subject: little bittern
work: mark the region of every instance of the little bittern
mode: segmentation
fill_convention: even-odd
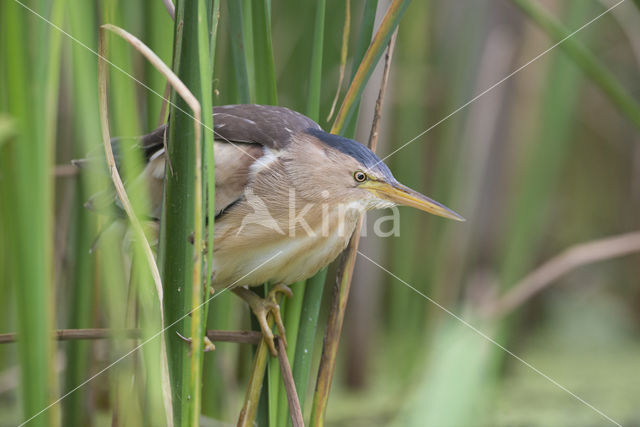
[[[214,107],[215,199],[215,216],[213,262],[213,287],[218,290],[229,287],[248,302],[259,320],[265,340],[274,354],[273,335],[265,317],[271,312],[281,335],[284,330],[275,299],[261,299],[247,288],[267,282],[278,284],[277,288],[289,292],[285,285],[306,279],[331,262],[347,245],[361,212],[396,205],[406,205],[447,218],[462,220],[460,216],[437,202],[399,183],[385,164],[369,149],[356,141],[324,132],[318,124],[303,115],[283,107],[255,105],[229,105]],[[163,125],[140,140],[148,161],[145,171],[151,187],[152,211],[157,218],[161,210],[165,163],[164,139],[167,126]]]

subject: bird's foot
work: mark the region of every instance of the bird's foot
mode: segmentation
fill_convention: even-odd
[[[285,331],[281,316],[280,307],[277,302],[276,298],[279,292],[291,298],[292,294],[291,290],[287,285],[276,284],[269,292],[266,298],[262,298],[248,289],[243,287],[234,288],[232,291],[246,301],[250,306],[260,325],[264,339],[269,348],[272,355],[277,356],[276,348],[274,342],[274,336],[267,319],[268,314],[271,314],[275,323],[281,338],[287,347]]]
[[[208,352],[213,351],[215,350],[215,346],[211,340],[205,335],[204,338],[204,352]],[[192,340],[191,338],[185,337],[178,332],[175,333],[179,336],[180,340],[181,339],[187,343],[191,346]],[[191,348],[190,346],[190,350],[192,350]]]

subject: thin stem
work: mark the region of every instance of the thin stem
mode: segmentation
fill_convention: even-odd
[[[354,111],[354,107],[362,92],[377,63],[404,13],[409,5],[410,0],[394,0],[388,9],[355,75],[332,127],[331,133],[339,133],[343,128],[347,120]]]
[[[287,326],[286,331],[286,341],[288,346],[286,353],[287,362],[294,361],[294,357],[296,353],[297,343],[301,321],[301,316],[306,286],[306,282],[296,282],[293,286],[296,291],[291,298],[286,301],[282,313],[284,322]],[[285,389],[286,383],[282,382],[278,382],[278,395],[277,417],[276,426],[283,426],[287,425],[288,413],[287,407],[288,403],[288,397]],[[297,394],[295,399],[298,400]]]
[[[396,28],[389,42],[389,46],[386,53],[383,74],[381,84],[374,111],[374,115],[372,125],[368,142],[368,146],[372,151],[376,151],[379,133],[379,129],[382,115],[382,108],[386,91],[390,70],[391,61],[393,56],[398,29]]]
[[[55,331],[55,338],[59,341],[86,340],[113,339],[123,338],[128,339],[138,339],[142,338],[142,331],[138,329],[129,329],[119,330],[104,328],[91,328],[87,329],[62,329]],[[207,330],[206,335],[212,342],[220,342],[243,343],[257,345],[262,338],[262,333],[255,331],[236,331],[214,330]],[[0,334],[0,344],[11,343],[18,341],[18,334],[14,333]]]
[[[259,0],[252,3],[253,8],[252,12],[253,30],[253,43],[255,60],[254,65],[255,95],[255,101],[261,104],[278,105],[277,93],[271,29],[271,0]]]
[[[335,95],[328,115],[326,120],[329,121],[333,115],[338,101],[345,74],[349,41],[351,16],[350,9],[350,0],[345,1],[345,19],[343,31],[342,44],[340,58],[340,63],[339,78]]]
[[[252,41],[250,46],[247,45],[247,36],[244,31],[243,6],[242,2],[238,0],[236,1],[227,2],[229,25],[231,48],[231,54],[233,62],[236,85],[237,85],[237,102],[244,103],[249,103],[252,99],[247,60],[247,50],[252,47]],[[249,58],[253,61],[253,57]]]
[[[348,245],[340,258],[334,286],[334,294],[331,305],[318,374],[314,398],[310,426],[324,426],[324,418],[335,367],[337,352],[343,325],[345,311],[350,289],[362,224],[362,218],[360,218]],[[397,31],[395,31],[389,41],[389,45],[385,60],[385,65],[379,93],[376,104],[368,145],[374,152],[377,144],[379,123],[389,75],[389,71],[396,39]]]
[[[300,427],[304,426],[301,408],[291,370],[286,352],[286,349],[283,340],[277,337],[278,358],[287,398],[290,410],[291,420],[294,427]]]
[[[256,417],[266,370],[268,357],[270,353],[268,345],[262,338],[255,353],[249,381],[245,396],[245,400],[238,419],[237,426],[253,426],[255,422]],[[273,316],[269,313],[267,320],[270,329],[273,325]]]
[[[502,296],[490,310],[489,315],[497,317],[501,317],[510,313],[553,283],[561,276],[578,267],[589,264],[626,255],[640,251],[640,232],[635,232],[604,238],[573,246],[543,264],[527,275],[513,286],[506,294]]]
[[[319,121],[320,100],[322,81],[322,60],[324,40],[325,14],[326,4],[326,0],[318,0],[316,4],[316,12],[314,30],[314,37],[311,57],[311,61],[309,85],[309,95],[307,107],[307,116],[316,121]]]
[[[334,372],[337,353],[351,282],[360,234],[362,219],[360,219],[347,247],[341,256],[333,288],[333,295],[326,329],[313,402],[310,426],[320,427],[324,426],[324,419]]]
[[[260,395],[264,379],[269,351],[268,346],[264,340],[261,340],[255,354],[244,402],[243,406],[241,410],[237,424],[238,427],[246,427],[253,426],[256,417]]]

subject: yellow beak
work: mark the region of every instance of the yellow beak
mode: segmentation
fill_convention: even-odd
[[[360,187],[366,189],[382,199],[398,204],[416,208],[429,213],[443,217],[459,221],[466,221],[463,217],[441,204],[414,190],[399,183],[390,184],[386,182],[369,180],[360,185]]]

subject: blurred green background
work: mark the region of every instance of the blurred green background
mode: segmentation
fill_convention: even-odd
[[[606,0],[433,0],[412,2],[400,24],[382,120],[378,152],[401,182],[440,201],[466,217],[467,223],[454,223],[400,207],[400,236],[376,238],[370,213],[358,256],[327,417],[327,425],[528,426],[598,426],[616,423],[640,426],[640,343],[640,262],[638,234],[625,255],[572,268],[573,257],[563,263],[570,267],[543,290],[497,318],[489,316],[503,296],[531,272],[572,246],[637,230],[640,225],[640,7],[634,0],[624,1],[555,48],[539,56],[564,37],[559,27],[573,32],[618,3]],[[120,258],[123,229],[112,231],[104,250],[90,253],[102,219],[82,206],[90,195],[110,185],[105,174],[79,173],[69,161],[101,148],[97,95],[96,55],[98,25],[112,22],[137,36],[171,65],[174,27],[161,0],[132,1],[36,0],[25,3],[75,38],[71,39],[13,0],[1,0],[0,21],[0,333],[39,331],[45,339],[21,340],[18,344],[0,344],[0,425],[12,426],[90,377],[135,345],[129,340],[47,342],[47,328],[131,327],[138,323],[136,304],[126,281],[128,265]],[[137,373],[144,358],[137,353],[73,393],[32,425],[153,425],[163,416],[156,409]],[[316,9],[311,2],[269,1],[278,104],[307,113]],[[252,356],[251,345],[218,344],[215,352],[205,354],[202,425],[234,424],[241,406]],[[112,135],[133,137],[156,128],[162,99],[112,67],[109,93]],[[328,130],[333,120],[326,120],[338,83],[345,12],[344,1],[326,1],[319,123]],[[237,35],[227,2],[222,0],[213,77],[213,104],[218,105],[242,101],[233,40]],[[114,37],[109,59],[157,92],[164,93],[166,83],[136,52]],[[210,328],[249,329],[249,313],[236,297],[224,295],[211,303]],[[362,18],[377,9],[378,21],[389,4],[381,1],[352,1],[346,80],[348,84]],[[366,143],[382,68],[377,69],[363,95],[355,138]],[[312,391],[324,329],[318,327],[308,397]],[[323,325],[331,292],[325,292],[319,324]],[[482,332],[522,360],[481,336]]]

